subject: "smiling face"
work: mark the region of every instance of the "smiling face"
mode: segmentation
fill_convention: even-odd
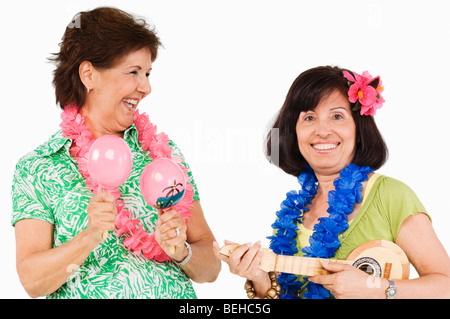
[[[351,163],[354,158],[356,149],[356,126],[352,116],[348,99],[339,92],[335,90],[333,93],[323,98],[314,110],[303,112],[300,113],[296,126],[296,130],[299,149],[302,155],[317,174],[326,175],[335,175]]]
[[[125,56],[112,67],[107,69],[97,69],[88,64],[84,66],[84,69],[80,68],[80,73],[81,77],[85,76],[84,80],[86,87],[90,87],[90,91],[87,95],[86,103],[81,110],[86,119],[87,124],[95,137],[101,136],[105,134],[122,135],[124,131],[133,123],[133,116],[141,100],[151,92],[151,87],[148,78],[152,65],[151,52],[146,48],[131,53]]]

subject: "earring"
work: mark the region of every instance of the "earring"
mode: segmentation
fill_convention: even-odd
[[[91,92],[90,91],[90,87],[87,87],[87,93]]]

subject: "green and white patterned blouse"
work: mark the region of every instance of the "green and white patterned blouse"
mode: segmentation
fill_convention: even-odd
[[[71,140],[63,136],[62,132],[58,131],[45,143],[19,160],[16,166],[12,188],[12,200],[13,204],[12,225],[23,219],[39,219],[54,225],[54,248],[71,240],[74,236],[87,227],[88,221],[86,209],[93,194],[86,185],[85,181],[69,151]],[[172,262],[158,262],[133,254],[122,245],[123,240],[110,232],[106,240],[94,249],[83,263],[58,290],[47,296],[47,298],[196,298],[192,283],[179,266]],[[157,211],[146,204],[139,190],[139,179],[143,170],[151,160],[148,151],[144,151],[138,141],[137,131],[134,124],[124,132],[124,139],[130,147],[134,164],[129,178],[120,186],[121,198],[125,203],[125,207],[133,212],[135,218],[139,218],[148,232],[153,233],[157,218]],[[189,168],[189,181],[194,187],[194,201],[199,199],[198,191],[191,172]],[[180,149],[170,140],[173,156],[181,155]],[[183,157],[183,165],[188,166]]]

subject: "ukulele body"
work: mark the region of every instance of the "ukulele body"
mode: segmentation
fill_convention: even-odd
[[[351,252],[346,261],[351,262],[351,265],[366,272],[367,273],[376,277],[392,279],[409,279],[410,264],[406,255],[400,247],[394,243],[386,240],[375,240],[366,243],[358,247]]]

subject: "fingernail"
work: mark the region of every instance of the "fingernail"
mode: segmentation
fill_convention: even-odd
[[[245,244],[246,246],[251,247],[252,246],[252,242],[249,242]]]

